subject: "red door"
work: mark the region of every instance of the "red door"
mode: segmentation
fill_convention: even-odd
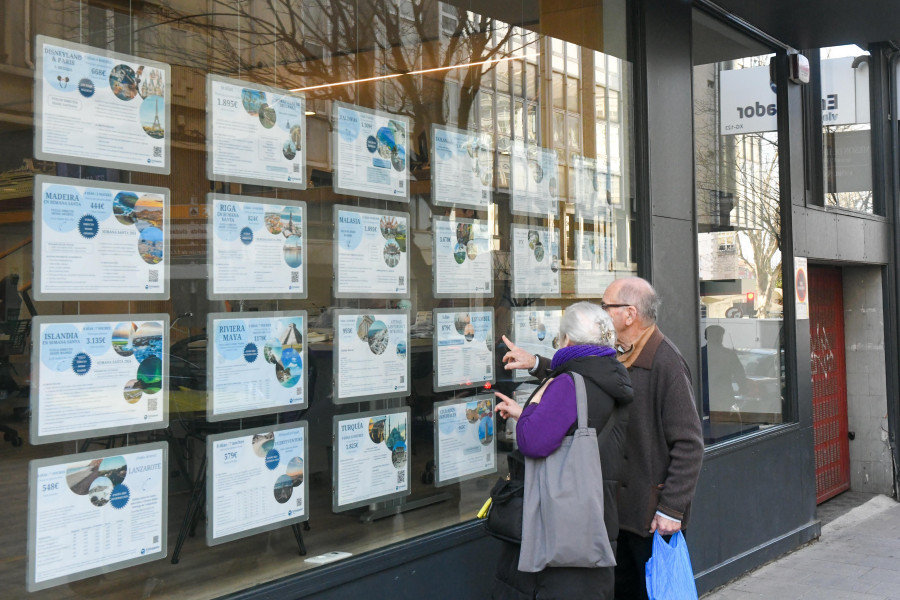
[[[809,267],[809,304],[810,320],[814,439],[816,471],[816,499],[818,504],[850,488],[850,480],[846,380],[842,291],[842,274],[840,268],[824,267]]]

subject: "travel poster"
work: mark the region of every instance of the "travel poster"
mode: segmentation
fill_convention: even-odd
[[[608,219],[608,210],[606,174],[598,170],[596,159],[579,156],[575,156],[574,165],[575,176],[574,181],[574,201],[576,217],[591,222]]]
[[[339,298],[408,298],[410,293],[409,282],[408,230],[409,224],[409,214],[393,211],[367,209],[356,207],[336,205],[334,209],[335,230],[334,259],[335,278],[334,295]]]
[[[154,443],[29,461],[29,472],[27,589],[31,592],[166,557],[168,467],[166,442]]]
[[[48,176],[36,176],[34,187],[35,214],[34,237],[37,247],[35,255],[35,300],[144,300],[169,298],[169,193],[168,189],[120,184],[114,184]]]
[[[214,234],[210,237],[208,294],[211,299],[294,298],[301,299],[308,297],[306,243],[307,238],[306,206],[304,202],[273,202],[258,198],[213,193],[208,195],[210,227]]]
[[[510,209],[512,213],[526,216],[530,215],[548,218],[556,216],[558,212],[559,180],[559,171],[556,151],[525,144],[522,140],[513,140],[510,161],[511,175],[511,198]]]
[[[166,174],[170,174],[170,65],[163,63],[39,35],[36,39],[35,100],[35,154],[38,159],[87,165]]]
[[[368,313],[356,310],[336,310],[335,315],[335,340],[334,379],[335,383],[334,402],[340,404],[362,399],[367,400],[392,397],[404,397],[409,395],[409,313],[404,310],[386,310]]]
[[[458,219],[454,220],[442,217],[433,217],[434,244],[433,249],[434,279],[433,294],[435,298],[480,296],[485,297],[493,297],[493,263],[491,247],[491,231],[488,221],[482,220]]]
[[[563,313],[563,309],[559,307],[528,307],[526,308],[512,308],[512,322],[511,339],[516,345],[532,354],[536,354],[546,358],[552,358],[561,343],[559,331],[560,323]],[[514,380],[522,381],[532,378],[525,369],[516,369],[513,373]]]
[[[600,297],[608,286],[615,278],[615,274],[612,269],[613,247],[611,238],[594,231],[576,230],[576,255],[575,290],[576,296],[587,297]]]
[[[409,122],[406,117],[368,109],[334,101],[332,114],[334,119],[333,157],[334,171],[334,192],[341,194],[396,201],[409,202],[408,180],[409,176],[408,149]]]
[[[207,122],[208,130],[207,175],[212,180],[306,189],[305,114],[305,98],[291,92],[254,83],[212,75],[207,75]]]
[[[291,423],[211,435],[207,439],[207,544],[214,545],[307,520],[309,516],[308,493],[309,483],[305,471],[308,452],[307,422],[300,421]]]
[[[440,391],[481,386],[494,380],[494,341],[493,309],[434,309],[434,391]]]
[[[510,238],[512,270],[512,292],[514,296],[537,297],[558,296],[560,292],[560,269],[558,234],[558,230],[526,225],[512,225]]]
[[[33,326],[35,330],[31,395],[32,417],[30,442],[47,443],[152,429],[162,429],[168,426],[168,314],[146,314],[141,315],[106,315],[99,317],[62,316],[34,318]]]
[[[409,438],[410,408],[404,408],[397,410],[376,411],[334,417],[334,432],[335,446],[334,455],[333,510],[337,512],[383,500],[409,495],[411,491],[409,480],[410,469],[409,450]]]
[[[493,171],[493,151],[490,144],[490,138],[469,130],[462,130],[448,126],[432,125],[433,152],[432,157],[432,200],[435,205],[469,207],[474,209],[487,210],[491,202]]]
[[[212,378],[208,387],[207,420],[215,421],[301,409],[307,407],[307,320],[306,311],[286,312],[214,313],[208,315],[207,324],[211,345],[207,353],[208,371]]]
[[[435,486],[440,487],[497,471],[494,425],[494,395],[479,395],[466,398],[448,400],[434,404],[435,476]]]

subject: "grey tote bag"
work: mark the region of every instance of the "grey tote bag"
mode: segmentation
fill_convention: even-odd
[[[538,572],[547,567],[599,567],[616,565],[614,553],[610,545],[604,521],[603,480],[598,439],[595,429],[588,427],[586,392],[583,378],[578,373],[570,373],[575,383],[578,415],[578,427],[573,436],[566,436],[559,448],[546,458],[534,459],[526,457],[522,539],[518,568],[522,572]],[[615,418],[615,410],[601,434],[607,434]]]

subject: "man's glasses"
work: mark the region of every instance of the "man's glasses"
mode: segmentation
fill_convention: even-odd
[[[600,306],[605,311],[609,309],[609,308],[613,308],[628,307],[633,305],[627,304],[608,304],[604,302],[601,301]]]

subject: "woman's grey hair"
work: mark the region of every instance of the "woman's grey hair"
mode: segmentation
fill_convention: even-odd
[[[614,347],[616,340],[615,330],[611,318],[599,305],[584,301],[573,304],[566,308],[560,323],[560,336],[565,335],[573,344],[584,345],[592,345]]]

